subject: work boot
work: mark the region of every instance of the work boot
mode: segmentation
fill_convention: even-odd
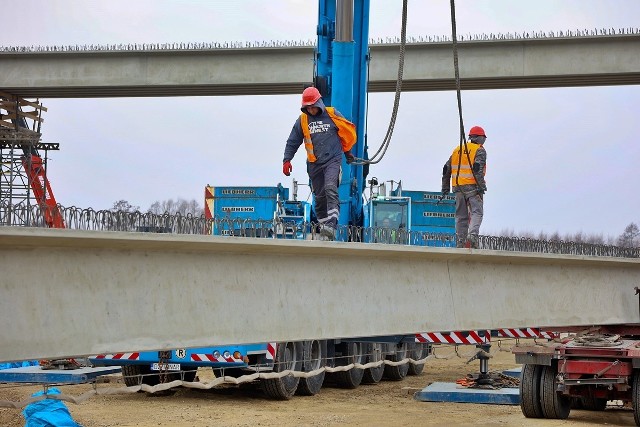
[[[469,234],[467,237],[467,241],[469,242],[471,248],[476,249],[480,248],[479,247],[479,239],[478,235],[473,234]]]
[[[327,225],[323,225],[320,231],[320,235],[326,237],[326,240],[330,240],[331,241],[335,240],[335,233],[336,231],[334,227]]]

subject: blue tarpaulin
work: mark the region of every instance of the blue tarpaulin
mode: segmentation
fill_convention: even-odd
[[[25,427],[83,427],[73,420],[67,407],[61,400],[45,399],[40,401],[34,402],[26,406],[22,413],[26,420]],[[55,388],[49,388],[46,394],[49,395],[56,394],[60,394],[59,390]],[[32,397],[42,396],[45,392],[41,391],[33,394]]]

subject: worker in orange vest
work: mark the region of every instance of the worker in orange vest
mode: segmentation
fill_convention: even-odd
[[[479,126],[473,126],[469,132],[469,141],[456,147],[443,168],[442,189],[443,196],[450,192],[450,182],[456,197],[455,227],[456,231],[456,247],[464,247],[479,248],[479,230],[483,217],[483,196],[487,189],[485,180],[486,168],[486,152],[483,145],[486,140],[486,134],[483,128]]]
[[[307,171],[311,182],[311,186],[314,197],[314,209],[320,228],[320,234],[323,240],[334,240],[336,232],[340,211],[338,187],[343,155],[348,165],[355,160],[350,150],[356,141],[356,132],[355,125],[346,119],[338,110],[324,105],[320,92],[314,87],[309,87],[304,90],[302,95],[301,114],[296,121],[287,140],[284,152],[283,165],[283,174],[289,176],[292,170],[291,161],[304,141],[307,158]]]

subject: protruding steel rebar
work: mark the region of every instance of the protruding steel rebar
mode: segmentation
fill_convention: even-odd
[[[226,217],[218,218],[207,218],[200,216],[164,213],[166,214],[87,209],[57,205],[66,228],[79,230],[164,233],[198,235],[217,235],[254,238],[311,239],[318,235],[318,225],[311,223],[285,222],[277,220],[252,220]],[[640,258],[640,247],[621,247],[612,245],[556,240],[542,240],[523,237],[479,236],[479,249],[492,250],[607,257]],[[408,230],[400,228],[340,226],[336,233],[336,240],[347,241],[450,248],[455,248],[455,236],[450,233],[432,233]],[[36,205],[16,205],[0,202],[0,226],[15,226],[46,227],[45,216],[42,208]],[[11,218],[30,218],[30,223],[11,223]]]
[[[208,50],[256,48],[311,47],[316,46],[316,41],[311,39],[303,40],[297,40],[243,41],[212,42],[148,43],[106,44],[47,46],[0,46],[0,52],[16,53],[65,52],[128,51],[137,51]],[[578,29],[562,31],[511,33],[491,33],[458,35],[458,42],[491,41],[498,41],[566,38],[635,35],[640,34],[640,28],[606,28]],[[407,36],[407,44],[428,43],[451,43],[451,35],[423,35],[419,36]],[[401,42],[399,37],[379,37],[369,39],[369,44],[374,45],[397,44]]]

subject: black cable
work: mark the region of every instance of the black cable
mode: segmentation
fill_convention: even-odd
[[[459,186],[458,180],[461,165],[462,151],[464,149],[471,172],[474,177],[479,191],[480,189],[476,173],[475,172],[467,148],[467,142],[464,127],[461,96],[461,85],[460,81],[459,68],[457,44],[457,35],[455,13],[455,0],[450,0],[452,35],[452,40],[454,63],[454,69],[458,112],[459,118],[460,141],[459,146],[458,165],[455,178],[456,186]],[[465,202],[467,199],[465,195]]]
[[[354,165],[365,165],[376,164],[380,162],[384,156],[389,146],[395,125],[399,104],[400,96],[402,91],[402,87],[406,41],[406,29],[408,4],[408,0],[403,0],[402,21],[401,27],[399,63],[393,109],[392,114],[387,132],[381,145],[376,152],[368,159],[362,159],[356,158],[354,162],[351,163]]]

